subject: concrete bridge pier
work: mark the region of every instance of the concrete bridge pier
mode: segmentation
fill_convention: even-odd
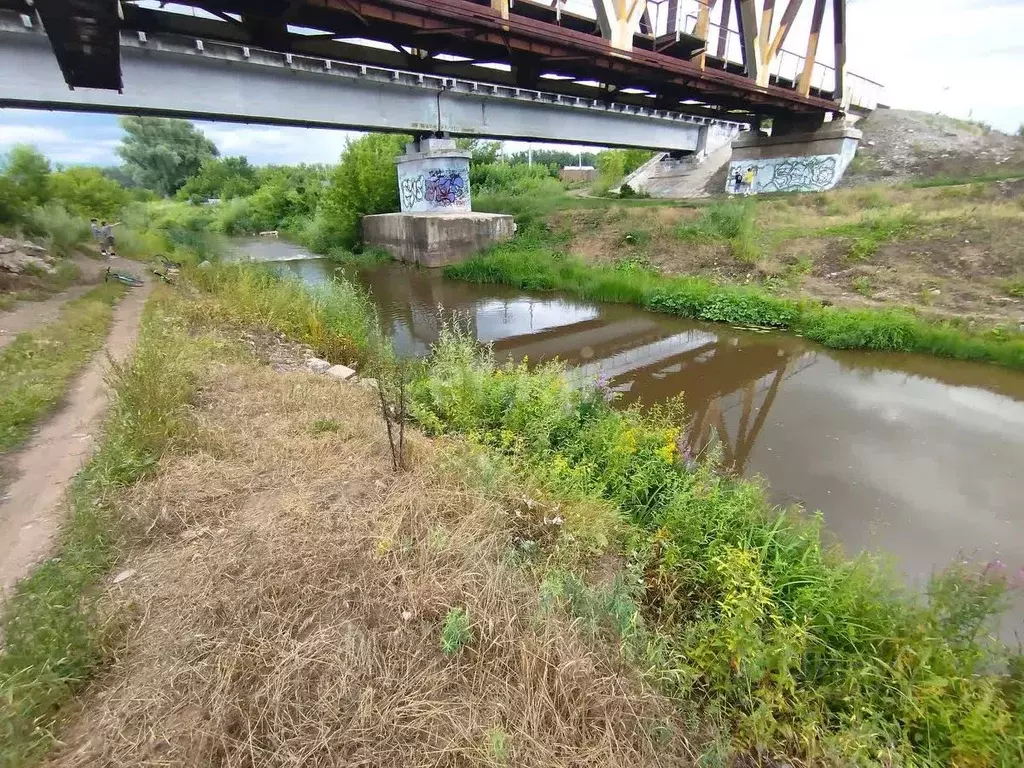
[[[727,192],[737,192],[733,181],[737,172],[742,176],[751,166],[756,171],[751,193],[825,191],[837,185],[855,155],[862,133],[844,120],[824,123],[819,119],[776,118],[770,136],[758,131],[742,132],[732,143],[732,153],[726,187]]]
[[[386,249],[394,259],[431,267],[460,262],[495,243],[510,239],[516,231],[512,216],[472,212],[469,167],[470,153],[459,151],[451,138],[421,137],[407,144],[405,153],[396,159],[401,212],[366,216],[362,220],[363,242]]]

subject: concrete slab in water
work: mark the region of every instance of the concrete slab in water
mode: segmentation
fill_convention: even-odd
[[[448,214],[436,213],[396,213],[364,216],[362,220],[363,239],[365,243],[385,249],[397,260],[433,267],[438,267],[463,261],[478,252],[496,243],[510,239],[516,230],[513,218],[508,215],[485,213],[461,212]]]

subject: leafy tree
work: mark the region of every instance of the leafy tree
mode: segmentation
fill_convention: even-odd
[[[216,146],[188,121],[175,119],[140,117],[125,117],[120,120],[124,135],[117,151],[124,162],[126,170],[140,185],[167,196],[174,194],[192,176],[198,173],[204,161],[214,157],[218,154]]]
[[[1021,138],[1024,138],[1024,123],[1021,123],[1020,127],[1019,127],[1017,132],[1017,136]]]
[[[17,222],[22,216],[24,212],[24,206],[19,197],[17,187],[11,179],[5,175],[0,177],[0,224],[12,224]]]
[[[311,248],[324,250],[331,245],[351,247],[360,241],[360,220],[363,215],[397,211],[399,207],[398,185],[394,159],[402,150],[409,137],[385,134],[368,134],[347,144],[340,161],[331,175],[329,185],[323,194],[313,227],[315,231],[309,238]]]
[[[532,153],[532,161],[534,165],[541,165],[549,167],[557,166],[553,174],[557,176],[557,170],[567,166],[575,166],[579,164],[594,166],[596,162],[597,154],[593,152],[585,152],[579,153],[562,150],[535,149]],[[530,152],[520,151],[507,156],[507,162],[514,164],[525,164],[529,162]]]
[[[598,154],[596,163],[600,180],[605,184],[611,185],[631,173],[652,157],[653,153],[649,150],[633,149],[616,149],[612,150],[606,150]]]
[[[246,157],[210,158],[203,162],[198,173],[188,179],[183,187],[178,190],[177,195],[180,199],[199,201],[213,198],[228,199],[250,195],[255,191],[258,185],[256,169],[250,165]]]
[[[473,138],[456,139],[456,147],[462,151],[468,151],[472,153],[471,163],[476,164],[487,164],[497,162],[501,148],[501,141],[490,141]]]
[[[15,145],[4,158],[2,165],[3,174],[15,188],[19,203],[22,207],[27,208],[42,205],[50,199],[49,185],[51,169],[49,160],[34,147],[27,145]]]
[[[69,212],[87,218],[93,217],[103,219],[113,219],[129,199],[128,193],[120,184],[106,176],[101,169],[91,167],[72,167],[52,174],[50,178],[50,191],[53,198],[61,202]]]

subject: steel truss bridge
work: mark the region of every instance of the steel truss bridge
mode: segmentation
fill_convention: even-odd
[[[202,51],[204,42],[236,47],[247,60],[258,51],[311,59],[373,67],[421,76],[548,94],[553,99],[574,99],[648,117],[681,114],[729,123],[755,123],[763,118],[790,119],[804,126],[853,110],[871,110],[876,106],[881,86],[846,72],[846,0],[445,0],[191,0],[185,5],[145,0],[0,0],[0,9],[20,14],[24,25],[43,29],[67,87],[121,92],[132,87],[126,39],[142,45],[153,38]],[[833,39],[821,40],[828,10]],[[804,25],[810,31],[798,41],[792,31]],[[818,53],[831,51],[830,65],[818,60]],[[12,104],[0,85],[0,103]],[[635,145],[625,138],[610,144]],[[5,68],[15,80],[22,75]]]

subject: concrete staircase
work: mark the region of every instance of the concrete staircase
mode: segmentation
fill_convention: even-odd
[[[697,162],[694,157],[673,160],[667,153],[658,153],[622,181],[636,191],[644,191],[654,198],[682,199],[708,197],[709,193],[705,189],[708,182],[723,166],[728,164],[732,153],[731,144],[726,143],[713,151],[701,162]]]

